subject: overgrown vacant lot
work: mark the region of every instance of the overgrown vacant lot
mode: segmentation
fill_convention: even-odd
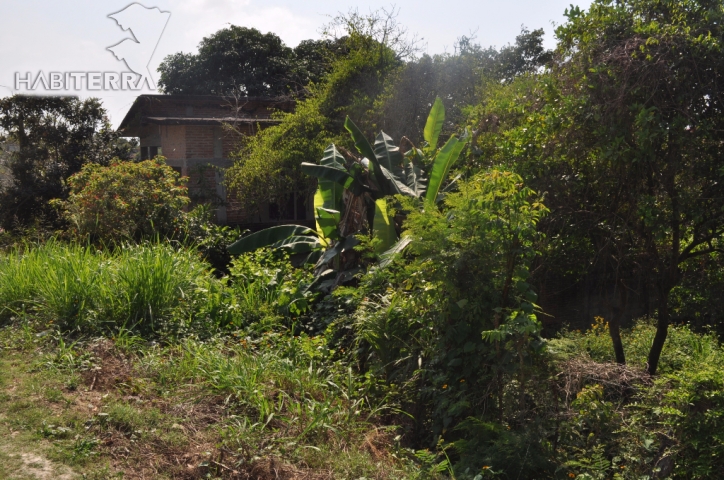
[[[412,463],[404,461],[405,452],[396,444],[394,430],[375,426],[376,417],[384,414],[358,395],[355,378],[323,369],[313,360],[319,343],[311,339],[282,340],[272,336],[254,342],[233,338],[203,342],[190,340],[163,348],[130,336],[92,340],[70,345],[27,322],[2,329],[0,361],[0,477],[5,478],[332,478],[404,478]]]
[[[430,392],[419,370],[401,385],[394,382],[405,352],[378,371],[360,364],[367,359],[384,359],[401,335],[384,333],[404,320],[400,305],[391,301],[381,315],[375,312],[365,296],[350,310],[349,289],[316,304],[317,311],[331,313],[334,320],[323,329],[324,317],[289,312],[289,298],[305,299],[297,288],[307,275],[269,252],[240,257],[231,268],[231,277],[219,280],[190,252],[159,243],[130,246],[112,252],[52,242],[8,252],[0,260],[0,297],[3,303],[3,325],[0,329],[0,478],[37,479],[111,478],[358,479],[516,478],[539,478],[564,479],[717,478],[723,453],[724,354],[715,335],[695,333],[685,326],[672,326],[657,377],[645,372],[647,353],[657,327],[645,319],[621,334],[627,348],[628,365],[616,365],[607,323],[599,318],[586,332],[565,331],[556,338],[543,340],[529,377],[509,376],[502,391],[503,419],[499,426],[469,417],[431,444],[415,431],[438,419],[414,402]],[[473,376],[443,384],[433,392],[451,410]],[[371,344],[380,349],[373,355],[364,354]],[[308,334],[300,324],[321,332]],[[469,398],[495,399],[489,394]],[[367,336],[350,342],[350,335]]]

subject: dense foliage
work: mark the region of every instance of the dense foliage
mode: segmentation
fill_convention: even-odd
[[[205,389],[230,416],[219,421],[219,476],[239,467],[259,477],[255,462],[268,461],[270,472],[287,461],[316,468],[322,478],[506,479],[717,479],[724,463],[724,354],[720,342],[724,207],[720,79],[724,5],[708,0],[594,0],[587,12],[572,6],[556,32],[557,50],[544,51],[541,30],[524,30],[514,44],[498,50],[481,48],[463,36],[454,55],[412,57],[414,49],[389,17],[340,16],[329,26],[343,33],[328,40],[346,52],[316,73],[294,113],[279,114],[279,123],[246,140],[226,178],[248,208],[314,191],[315,226],[284,225],[242,235],[210,223],[211,206],[184,213],[185,189],[175,173],[157,162],[89,164],[69,179],[65,214],[87,243],[15,243],[0,259],[0,320],[18,329],[46,329],[66,338],[106,335],[163,343],[164,360],[147,350],[139,358],[157,373],[157,385],[184,382]],[[235,33],[291,55],[274,37],[232,27],[206,39],[199,54],[234,70],[221,53],[247,49],[232,42]],[[234,84],[237,72],[224,70],[209,91]],[[326,58],[310,43],[306,53]]]
[[[202,39],[196,54],[177,53],[166,57],[159,67],[160,76],[159,83],[162,92],[169,94],[191,94],[253,96],[267,96],[271,97],[298,92],[310,83],[319,81],[329,69],[334,57],[344,53],[344,45],[338,42],[323,40],[305,40],[292,50],[276,34],[269,32],[265,34],[256,29],[232,25]]]
[[[68,179],[69,193],[68,199],[60,204],[64,216],[73,227],[74,233],[82,239],[87,238],[109,244],[152,237],[153,235],[168,236],[177,228],[184,208],[189,204],[185,182],[172,168],[167,166],[162,156],[154,159],[136,163],[115,161],[106,167],[95,164],[85,165],[79,172]]]
[[[561,262],[552,268],[567,273],[585,265],[612,288],[609,301],[624,312],[628,292],[657,298],[658,333],[649,356],[649,372],[655,373],[671,317],[671,296],[691,262],[716,252],[724,230],[719,153],[721,122],[718,88],[721,76],[721,5],[705,2],[656,1],[606,2],[595,2],[587,13],[573,7],[567,14],[570,20],[556,31],[560,40],[555,65],[549,73],[502,89],[481,111],[480,121],[493,118],[500,126],[486,136],[483,154],[490,153],[499,161],[512,165],[538,189],[549,193],[551,211],[550,236],[561,240],[552,254]],[[619,319],[617,314],[611,323],[619,363],[625,361],[624,349],[618,340]]]
[[[0,183],[0,227],[7,229],[26,226],[38,221],[57,222],[57,215],[48,202],[53,199],[65,198],[67,191],[64,181],[70,176],[76,173],[86,164],[108,164],[112,158],[129,159],[134,145],[119,138],[119,134],[112,129],[106,117],[106,113],[97,99],[80,100],[75,97],[15,96],[0,99],[0,143],[17,145],[17,151],[9,151],[4,167],[9,178]]]
[[[247,139],[241,149],[236,155],[236,162],[227,172],[228,185],[247,208],[252,210],[264,202],[282,203],[291,195],[312,194],[315,184],[299,170],[301,162],[315,162],[320,152],[330,143],[338,143],[351,147],[341,134],[346,116],[365,121],[368,117],[368,110],[384,87],[384,82],[388,75],[402,64],[393,46],[386,44],[385,37],[373,38],[356,23],[350,26],[345,37],[337,40],[345,45],[349,51],[334,63],[329,74],[317,85],[310,86],[308,97],[298,102],[294,113],[279,114],[280,124],[270,127]]]

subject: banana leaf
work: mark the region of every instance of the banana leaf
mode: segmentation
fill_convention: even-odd
[[[297,225],[281,225],[262,230],[241,238],[227,248],[228,252],[233,255],[238,255],[256,250],[260,248],[271,246],[290,237],[302,235],[314,234],[314,231],[308,227]]]
[[[391,172],[384,167],[380,166],[380,170],[386,179],[387,183],[388,195],[394,195],[399,194],[408,196],[415,197],[415,192],[407,186],[406,182],[396,176]]]
[[[376,185],[380,190],[383,195],[390,194],[391,190],[387,180],[382,172],[374,150],[364,135],[349,117],[346,118],[344,126],[349,132],[359,153],[368,161],[365,165],[371,174],[370,177],[374,178]]]
[[[436,156],[432,167],[425,199],[427,203],[435,203],[445,178],[446,178],[453,164],[457,161],[467,141],[467,131],[460,140],[453,135],[440,150]]]
[[[355,246],[359,244],[359,240],[357,240],[354,236],[350,236],[345,238],[340,238],[335,245],[325,251],[322,255],[317,264],[317,268],[318,267],[327,263],[331,261],[338,255],[343,252],[347,251],[351,249]]]
[[[373,233],[376,238],[381,240],[376,249],[377,253],[382,253],[386,251],[394,244],[397,239],[397,235],[393,221],[388,217],[387,210],[387,200],[383,198],[377,200],[375,203],[375,212],[373,226]]]
[[[315,209],[316,213],[315,217],[319,231],[325,240],[332,240],[339,239],[338,226],[341,216],[340,212],[336,210],[322,208],[321,206]]]
[[[341,199],[341,195],[342,189],[348,189],[355,195],[361,195],[365,190],[364,185],[346,170],[340,170],[335,168],[304,162],[302,162],[301,167],[302,172],[308,175],[319,179],[320,189],[324,192],[329,192],[329,194],[323,193],[325,196],[329,195],[330,201],[334,199],[335,207],[338,203],[338,199]],[[332,205],[324,207],[332,209]]]
[[[380,255],[380,259],[379,268],[384,268],[390,264],[396,257],[399,254],[412,242],[412,237],[405,237],[401,238],[389,249]]]
[[[374,150],[375,156],[379,164],[398,177],[401,175],[403,163],[403,156],[398,146],[394,144],[393,139],[383,132],[380,132],[375,139]]]
[[[445,109],[442,100],[437,96],[429,114],[424,129],[424,139],[428,142],[427,152],[434,152],[437,148],[438,139],[442,129],[445,117]]]
[[[319,238],[315,236],[305,235],[300,235],[296,236],[292,236],[271,245],[270,248],[281,248],[293,253],[308,253],[319,249],[323,246]]]
[[[422,197],[425,193],[427,189],[427,179],[423,177],[423,172],[421,168],[416,165],[410,160],[404,167],[404,176],[406,180],[406,185],[410,190],[413,197],[418,198]]]
[[[374,150],[364,135],[349,117],[346,117],[344,125],[350,134],[355,143],[355,147],[362,156],[371,160],[376,160],[375,154]]]
[[[339,210],[341,209],[341,200],[343,192],[343,187],[333,180],[319,177],[319,184],[318,193],[321,197],[321,203],[317,204],[316,194],[315,197],[315,208],[320,207]],[[344,166],[344,159],[337,150],[333,143],[325,149],[323,158],[319,161],[322,167],[333,169],[337,171],[346,173]],[[304,171],[304,163],[301,170]]]

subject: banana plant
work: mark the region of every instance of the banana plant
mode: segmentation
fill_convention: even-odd
[[[405,239],[399,242],[394,220],[387,213],[387,197],[400,195],[423,199],[426,208],[433,207],[439,201],[444,182],[467,142],[467,130],[462,137],[451,136],[441,148],[437,147],[445,116],[444,103],[437,97],[432,107],[424,129],[425,143],[421,150],[414,146],[404,154],[388,135],[380,131],[372,145],[348,116],[344,125],[349,132],[360,158],[345,158],[333,144],[326,148],[319,164],[301,163],[301,171],[318,179],[318,186],[314,198],[316,230],[296,225],[286,225],[269,228],[242,238],[227,249],[232,254],[240,254],[264,247],[281,248],[293,253],[308,253],[307,261],[316,261],[318,274],[329,276],[330,270],[338,272],[338,280],[350,267],[340,257],[358,244],[355,235],[365,230],[378,239],[377,248],[386,264],[410,242]],[[429,164],[429,181],[423,168]],[[326,268],[333,263],[336,269]]]

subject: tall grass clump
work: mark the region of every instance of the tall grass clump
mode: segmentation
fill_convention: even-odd
[[[224,290],[221,282],[210,275],[207,264],[200,260],[193,250],[177,250],[166,243],[151,243],[127,246],[108,252],[85,246],[50,241],[45,244],[13,251],[0,260],[0,320],[6,321],[24,311],[49,324],[55,324],[62,332],[95,333],[117,330],[124,327],[145,335],[187,327],[197,321],[199,314],[203,315],[206,328],[209,321],[218,323],[218,306],[210,309],[206,304],[207,294]]]
[[[36,294],[35,299],[42,308],[42,315],[51,321],[57,321],[62,329],[69,330],[77,329],[82,330],[91,327],[94,322],[102,287],[110,281],[108,267],[103,254],[96,254],[91,248],[77,245],[63,245],[53,241],[48,247],[35,250],[25,259],[31,279],[37,279]]]
[[[41,247],[17,249],[0,260],[0,298],[1,308],[0,319],[5,320],[23,311],[36,312],[51,321],[55,321],[67,327],[83,325],[91,314],[98,295],[99,281],[103,273],[103,255],[96,254],[88,248],[75,245],[66,245],[54,241],[50,241]]]
[[[153,332],[175,315],[181,315],[179,309],[190,302],[198,293],[198,288],[208,283],[208,267],[195,256],[194,252],[184,250],[178,251],[165,244],[146,244],[120,250],[114,261],[112,276],[115,282],[104,284],[101,299],[105,316],[114,324],[133,327],[143,333]]]

